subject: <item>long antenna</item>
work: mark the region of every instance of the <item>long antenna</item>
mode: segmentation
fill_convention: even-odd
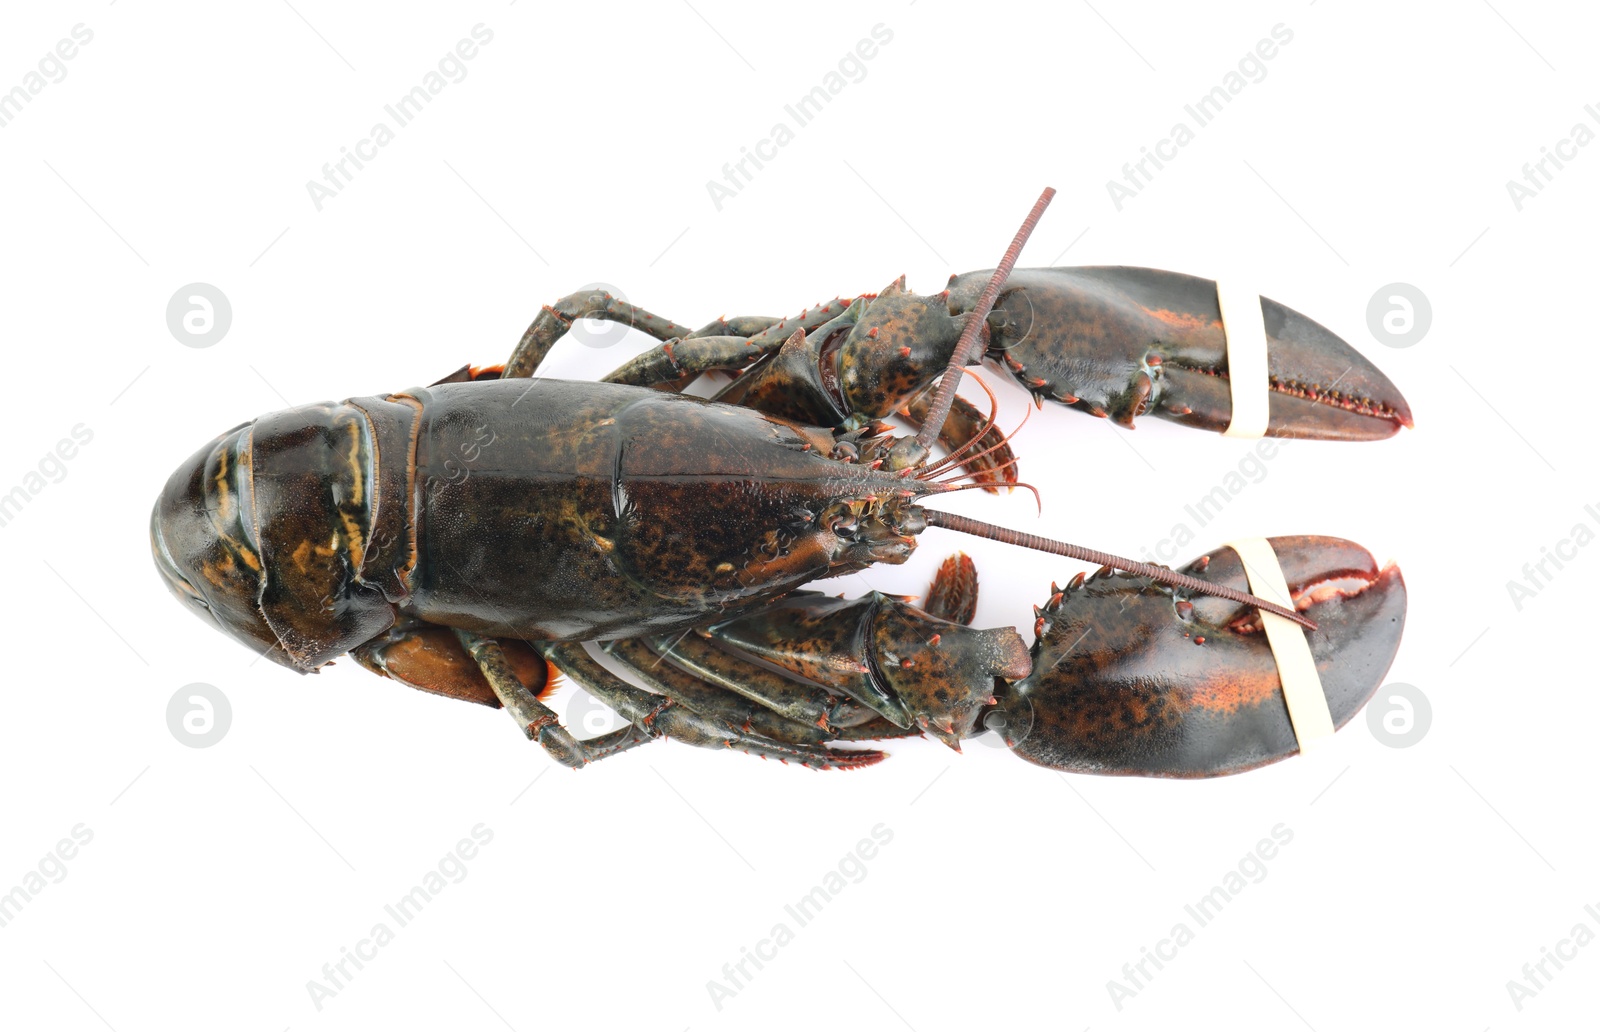
[[[1316,624],[1299,613],[1250,594],[1174,571],[1169,568],[1134,561],[1103,552],[987,523],[956,514],[934,510],[922,509],[928,525],[1119,569],[1150,578],[1158,582],[1254,607],[1290,620],[1310,630],[1316,630]]]
[[[982,327],[991,311],[1020,254],[1022,248],[1056,193],[1054,189],[1046,187],[1027,216],[978,299],[942,377],[926,418],[915,441],[926,454],[943,427],[952,406],[970,352]]]

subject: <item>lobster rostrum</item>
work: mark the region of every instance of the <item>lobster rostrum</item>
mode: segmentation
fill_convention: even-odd
[[[346,652],[367,669],[423,690],[507,710],[530,739],[573,768],[661,737],[827,769],[879,762],[882,751],[829,745],[926,733],[949,744],[993,732],[1023,759],[1062,771],[1169,776],[1232,774],[1298,751],[1262,613],[1301,623],[1336,727],[1374,693],[1398,648],[1407,596],[1397,567],[1379,568],[1362,547],[1327,536],[1272,539],[1293,603],[1283,607],[1253,596],[1242,560],[1225,547],[1175,571],[946,513],[927,504],[946,492],[1017,484],[1016,459],[991,417],[954,394],[963,366],[989,359],[1035,395],[1131,426],[1144,413],[1218,431],[1232,418],[1226,341],[1213,282],[1170,273],[1128,268],[1012,269],[1051,192],[1046,190],[996,270],[957,276],[940,295],[913,295],[901,278],[879,293],[832,301],[791,318],[727,317],[694,331],[601,292],[576,293],[542,310],[503,367],[465,368],[424,389],[303,406],[261,417],[221,434],[178,468],[157,500],[150,526],[155,563],[177,598],[238,640],[297,672],[314,672]],[[1412,421],[1399,390],[1348,344],[1289,308],[1261,299],[1268,344],[1270,435],[1346,440],[1384,439]],[[848,601],[803,590],[809,581],[905,560],[933,526],[1102,564],[1042,600],[1030,648],[1014,628],[973,629],[977,574],[964,555],[945,562],[921,607],[879,592]],[[533,375],[553,344],[581,317],[620,321],[663,341],[597,383],[562,382]],[[627,725],[597,738],[575,739],[545,702],[559,672],[617,711]],[[711,400],[680,393],[712,370],[732,377]],[[920,429],[899,437],[883,420],[897,414]]]

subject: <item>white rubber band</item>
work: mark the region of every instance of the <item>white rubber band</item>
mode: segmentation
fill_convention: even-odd
[[[1306,753],[1317,742],[1334,734],[1334,725],[1304,628],[1285,618],[1271,613],[1258,611],[1278,670],[1291,723],[1302,753]],[[1275,551],[1266,538],[1249,538],[1227,543],[1238,555],[1245,569],[1250,590],[1254,595],[1293,609],[1293,601]]]
[[[1267,433],[1269,416],[1268,401],[1270,391],[1267,352],[1268,346],[1260,295],[1229,281],[1219,280],[1216,285],[1218,302],[1225,335],[1232,412],[1230,422],[1223,434],[1228,437],[1261,438]]]

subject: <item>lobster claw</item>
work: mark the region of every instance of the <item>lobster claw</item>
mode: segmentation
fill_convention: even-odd
[[[1042,608],[1031,675],[1001,688],[998,705],[985,720],[1021,758],[1052,769],[1086,773],[1200,778],[1235,773],[1285,758],[1299,750],[1284,701],[1274,659],[1254,608],[1153,584],[1147,577],[1102,571],[1089,579],[1077,579]],[[1398,567],[1379,568],[1365,548],[1337,537],[1305,536],[1271,538],[1296,604],[1319,628],[1307,635],[1335,727],[1344,725],[1373,696],[1399,647],[1407,593]],[[1198,559],[1184,572],[1248,591],[1243,565],[1231,548],[1222,548]]]
[[[989,318],[988,357],[1001,363],[1030,391],[1131,427],[1143,413],[1220,433],[1228,426],[1232,413],[1226,342],[1214,281],[1166,271],[1129,267],[1016,269]],[[1330,440],[1384,439],[1413,424],[1410,409],[1400,391],[1377,367],[1330,330],[1275,301],[1262,298],[1263,318],[1268,339],[1269,436]],[[950,304],[954,310],[970,304],[987,273],[970,273],[952,280]]]

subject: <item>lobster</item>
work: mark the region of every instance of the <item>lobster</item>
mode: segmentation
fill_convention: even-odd
[[[1034,395],[1130,426],[1143,414],[1219,431],[1231,422],[1229,364],[1215,283],[1170,272],[1124,268],[1013,269],[1022,245],[1052,196],[1045,191],[995,270],[955,276],[939,295],[914,295],[900,278],[878,293],[838,299],[790,318],[724,317],[696,331],[599,291],[578,292],[542,309],[502,367],[465,367],[425,388],[291,408],[239,425],[203,446],[168,479],[150,517],[154,562],[175,597],[229,635],[292,670],[312,673],[346,653],[366,669],[424,691],[504,709],[555,761],[575,768],[661,738],[832,770],[870,766],[886,754],[837,744],[927,734],[949,744],[993,732],[1021,758],[1056,770],[1183,777],[1237,773],[1299,751],[1264,622],[1282,618],[1303,626],[1334,726],[1343,726],[1375,692],[1399,647],[1407,596],[1398,567],[1379,568],[1363,547],[1332,537],[1272,539],[1289,594],[1284,606],[1256,596],[1241,556],[1223,547],[1176,571],[957,516],[925,505],[944,492],[1017,486],[1017,459],[992,419],[954,393],[964,366],[988,359]],[[1270,391],[1266,434],[1340,440],[1381,440],[1412,422],[1395,385],[1348,344],[1304,316],[1262,297]],[[943,564],[922,606],[876,592],[850,600],[804,590],[810,581],[906,560],[927,528],[943,528],[1102,564],[1051,591],[1037,612],[1031,648],[1014,628],[974,629],[977,571],[963,555]],[[595,384],[535,376],[551,348],[579,317],[618,321],[662,342]],[[616,711],[626,724],[598,737],[578,740],[546,702],[559,672]],[[714,370],[731,378],[711,399],[682,392]],[[915,437],[894,434],[894,414],[918,427]],[[600,662],[584,645],[593,642],[631,681]]]

